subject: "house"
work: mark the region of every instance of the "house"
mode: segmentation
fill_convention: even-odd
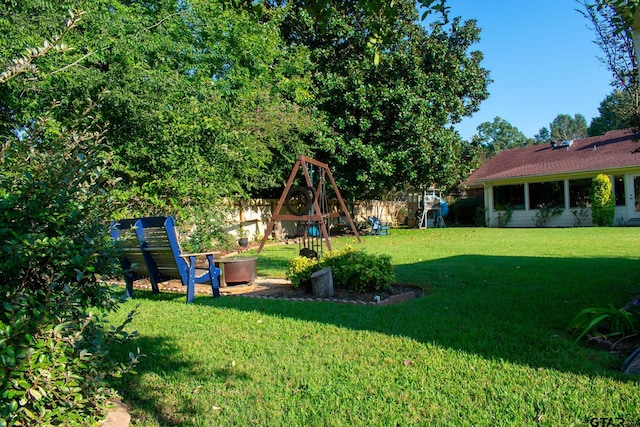
[[[484,198],[485,218],[488,226],[529,227],[539,226],[564,227],[592,225],[589,196],[592,179],[599,174],[609,175],[615,197],[615,210],[614,225],[640,225],[640,135],[627,130],[615,130],[600,136],[542,145],[534,145],[516,149],[503,150],[472,173],[462,185],[468,190],[476,189],[483,190]]]

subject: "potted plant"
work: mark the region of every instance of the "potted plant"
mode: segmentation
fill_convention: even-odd
[[[247,231],[242,228],[240,228],[238,233],[239,237],[238,242],[239,246],[243,247],[243,248],[248,246],[248,242]]]

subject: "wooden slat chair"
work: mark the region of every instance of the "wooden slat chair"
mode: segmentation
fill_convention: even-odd
[[[150,282],[154,293],[159,292],[158,283],[180,278],[183,286],[187,286],[187,303],[192,302],[195,295],[195,284],[210,283],[214,297],[220,297],[219,286],[220,269],[215,266],[214,259],[214,252],[187,254],[183,254],[179,246],[175,229],[175,223],[173,217],[157,217],[141,218],[136,220],[133,227],[135,231]],[[199,256],[207,257],[207,268],[196,268],[196,261]],[[131,296],[133,292],[132,281],[127,281],[127,294]],[[131,254],[137,256],[136,252],[132,249]]]
[[[124,219],[111,223],[111,235],[123,251],[123,256],[120,261],[124,272],[126,287],[126,297],[132,297],[133,281],[140,279],[146,279],[150,276],[145,255],[141,247],[136,232],[135,225],[139,218],[132,219]],[[154,293],[159,293],[157,282],[153,279],[151,286]],[[161,217],[163,221],[165,217]]]

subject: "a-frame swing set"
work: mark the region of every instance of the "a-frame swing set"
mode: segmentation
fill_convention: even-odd
[[[338,218],[344,215],[353,233],[359,242],[362,242],[359,235],[336,184],[328,165],[305,156],[300,155],[295,164],[273,214],[258,250],[258,254],[262,251],[263,247],[272,231],[276,221],[287,220],[305,224],[300,235],[302,239],[302,246],[301,255],[317,257],[322,249],[321,235],[324,240],[327,250],[332,251],[328,230],[328,218]],[[326,182],[328,178],[338,201],[342,212],[329,212],[326,189]],[[295,179],[301,168],[306,186],[300,186],[292,188]],[[312,179],[313,167],[317,167],[319,178],[315,186]],[[285,204],[289,213],[281,213]]]

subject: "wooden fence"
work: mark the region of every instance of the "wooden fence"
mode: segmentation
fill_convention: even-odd
[[[249,201],[235,204],[229,221],[232,225],[228,231],[239,236],[243,234],[251,240],[260,240],[265,232],[278,203],[278,199],[253,199]],[[400,201],[384,201],[373,200],[369,201],[360,201],[353,203],[346,202],[347,208],[354,222],[360,224],[366,224],[369,216],[376,216],[383,222],[387,222],[394,226],[404,223],[407,215],[407,203]],[[280,241],[286,233],[291,236],[296,234],[297,226],[294,221],[281,221],[275,228],[272,237]],[[339,211],[338,202],[329,200],[329,211]],[[346,223],[344,215],[339,218],[331,218],[331,224]]]

